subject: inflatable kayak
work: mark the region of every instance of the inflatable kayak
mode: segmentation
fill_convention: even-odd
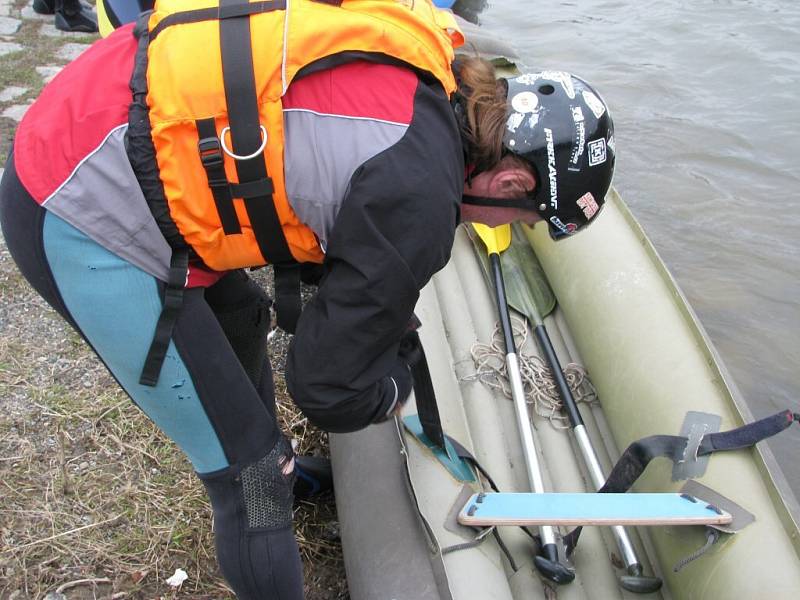
[[[336,496],[350,594],[353,600],[492,600],[548,598],[629,598],[643,592],[662,598],[800,598],[800,536],[797,503],[766,445],[701,455],[716,431],[730,431],[754,421],[686,300],[647,237],[613,188],[600,215],[584,233],[554,244],[543,227],[515,229],[514,245],[524,244],[537,263],[523,263],[533,295],[542,300],[545,325],[559,362],[578,374],[578,394],[584,426],[580,436],[553,407],[533,407],[536,383],[529,387],[529,421],[538,465],[545,492],[568,493],[587,509],[598,507],[594,474],[580,453],[582,442],[593,446],[599,471],[607,475],[629,445],[648,436],[683,436],[682,459],[653,458],[629,493],[620,496],[630,512],[652,493],[676,493],[733,516],[726,524],[688,525],[675,522],[643,527],[587,526],[576,543],[569,526],[519,528],[519,508],[504,525],[476,527],[463,524],[477,494],[491,494],[490,482],[503,492],[531,492],[525,444],[503,374],[491,366],[492,341],[497,338],[498,311],[481,244],[466,225],[459,226],[451,260],[422,292],[416,311],[442,430],[456,445],[439,448],[420,430],[421,408],[412,396],[400,419],[351,434],[330,435]],[[544,352],[534,341],[533,323],[511,303],[522,362],[538,365]],[[552,530],[561,563],[575,578],[560,585],[543,575],[536,561]],[[511,52],[488,52],[508,59]]]

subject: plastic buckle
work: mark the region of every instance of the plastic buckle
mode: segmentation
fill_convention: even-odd
[[[223,164],[223,158],[220,141],[215,137],[207,137],[199,140],[198,144],[198,148],[202,164],[205,168],[216,167]]]

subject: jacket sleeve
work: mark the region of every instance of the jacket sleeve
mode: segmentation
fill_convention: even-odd
[[[335,432],[355,431],[386,417],[398,400],[403,402],[413,389],[409,369],[398,355],[398,347],[422,288],[450,257],[463,183],[463,162],[460,139],[450,105],[443,92],[420,83],[416,91],[413,120],[401,141],[360,166],[354,174],[330,236],[319,291],[303,311],[287,357],[286,380],[292,398],[310,420],[323,429]]]

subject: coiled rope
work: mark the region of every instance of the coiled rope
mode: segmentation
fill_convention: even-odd
[[[570,429],[569,419],[562,411],[563,405],[549,367],[541,357],[523,352],[529,333],[526,321],[513,315],[511,319],[514,337],[518,350],[518,358],[526,401],[538,415],[548,419],[555,429]],[[491,388],[500,390],[507,398],[512,399],[511,388],[506,368],[505,358],[506,354],[500,324],[495,327],[490,344],[476,342],[470,350],[476,370],[474,374],[463,377],[462,380],[477,380]],[[576,402],[591,403],[598,400],[596,391],[583,366],[576,363],[569,363],[564,368],[564,374]]]

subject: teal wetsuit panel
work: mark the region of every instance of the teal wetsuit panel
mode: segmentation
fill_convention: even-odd
[[[155,278],[105,249],[59,217],[47,212],[44,225],[44,244],[46,257],[62,298],[76,323],[116,378],[138,406],[183,450],[199,473],[209,473],[229,466],[222,447],[201,403],[189,373],[174,344],[170,342],[157,387],[141,386],[138,381],[162,306]]]

